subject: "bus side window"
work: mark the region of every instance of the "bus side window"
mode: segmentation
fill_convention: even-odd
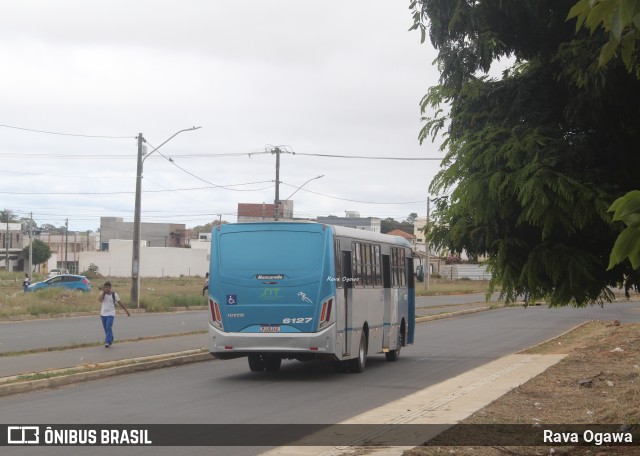
[[[334,243],[334,253],[335,273],[335,277],[334,277],[337,288],[343,288],[342,275],[342,253],[340,247],[340,240],[335,238]]]
[[[353,258],[353,268],[352,281],[353,287],[361,287],[363,286],[361,278],[362,276],[362,267],[361,244],[358,242],[353,242],[352,246]]]

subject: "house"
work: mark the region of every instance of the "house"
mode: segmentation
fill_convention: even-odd
[[[21,223],[2,223],[0,234],[1,245],[0,258],[0,269],[12,271],[19,267],[18,265],[20,253],[23,248],[23,236]]]
[[[141,240],[146,241],[146,245],[150,247],[183,247],[189,244],[190,234],[190,230],[186,230],[186,224],[158,223],[141,222],[140,227],[140,236]],[[115,217],[100,217],[100,250],[108,250],[110,241],[115,239],[122,240],[133,240],[134,222],[124,222],[123,218]]]
[[[237,210],[237,219],[238,223],[245,222],[275,221],[276,210],[275,209],[275,204],[271,204],[263,203],[259,204],[251,203],[238,203]],[[278,215],[278,219],[293,219],[293,201],[289,200],[281,201]]]
[[[381,219],[374,217],[360,217],[359,212],[347,212],[347,217],[328,216],[324,217],[317,217],[317,222],[322,224],[343,226],[380,233],[381,231]]]

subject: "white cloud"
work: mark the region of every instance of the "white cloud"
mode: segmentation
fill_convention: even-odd
[[[273,155],[202,157],[207,154],[260,152],[268,145],[288,145],[296,152],[315,154],[433,157],[441,156],[433,144],[418,145],[420,98],[439,76],[431,64],[435,55],[428,45],[419,45],[419,34],[407,31],[412,22],[406,3],[377,0],[310,2],[283,0],[237,2],[225,1],[25,1],[6,4],[0,22],[0,52],[5,70],[1,87],[0,124],[75,134],[125,136],[129,139],[104,139],[54,135],[0,128],[0,189],[4,206],[21,214],[33,212],[40,223],[70,219],[70,229],[96,229],[101,215],[133,216],[133,194],[90,195],[86,192],[134,192],[136,136],[141,131],[152,146],[157,146],[178,130],[196,125],[203,129],[180,134],[159,150],[188,172],[219,185],[275,180]],[[281,175],[281,197],[286,198],[296,187],[320,173],[326,177],[310,182],[294,196],[296,214],[307,216],[332,214],[343,215],[345,210],[358,210],[364,216],[403,218],[411,212],[425,213],[427,204],[369,204],[345,201],[396,202],[425,200],[429,181],[437,170],[438,162],[335,159],[286,154],[282,156]],[[143,220],[182,222],[192,226],[210,221],[220,212],[225,220],[234,221],[237,202],[273,202],[274,188],[246,193],[219,189],[154,192],[207,186],[156,154],[145,162],[143,189]],[[44,195],[17,195],[24,191],[49,193]],[[236,188],[264,188],[268,183]],[[307,189],[342,199],[318,196]]]

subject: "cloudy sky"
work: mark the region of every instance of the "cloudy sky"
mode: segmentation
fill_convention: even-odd
[[[137,148],[136,135],[143,133],[149,152],[180,130],[197,125],[201,129],[180,133],[145,160],[143,176],[142,221],[184,223],[190,228],[220,218],[235,223],[238,203],[272,203],[275,195],[275,155],[264,152],[277,145],[287,152],[281,155],[280,198],[285,199],[311,178],[315,178],[294,194],[294,216],[311,217],[357,211],[362,215],[403,220],[411,211],[425,216],[428,183],[438,170],[442,154],[434,143],[419,144],[420,115],[419,100],[439,78],[430,44],[420,44],[420,33],[407,31],[412,24],[408,1],[388,0],[311,1],[291,0],[135,0],[4,1],[0,24],[0,54],[3,58],[0,93],[0,205],[22,217],[32,212],[35,222],[62,225],[68,217],[70,230],[98,229],[100,216],[117,216],[133,220]],[[383,160],[328,157],[322,155],[423,158],[427,161]]]

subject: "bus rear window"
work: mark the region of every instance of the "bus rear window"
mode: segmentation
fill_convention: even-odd
[[[255,274],[285,274],[290,277],[309,275],[320,271],[323,254],[323,237],[320,233],[293,231],[247,231],[249,232],[225,233],[220,238],[220,263],[222,275],[248,277]]]

